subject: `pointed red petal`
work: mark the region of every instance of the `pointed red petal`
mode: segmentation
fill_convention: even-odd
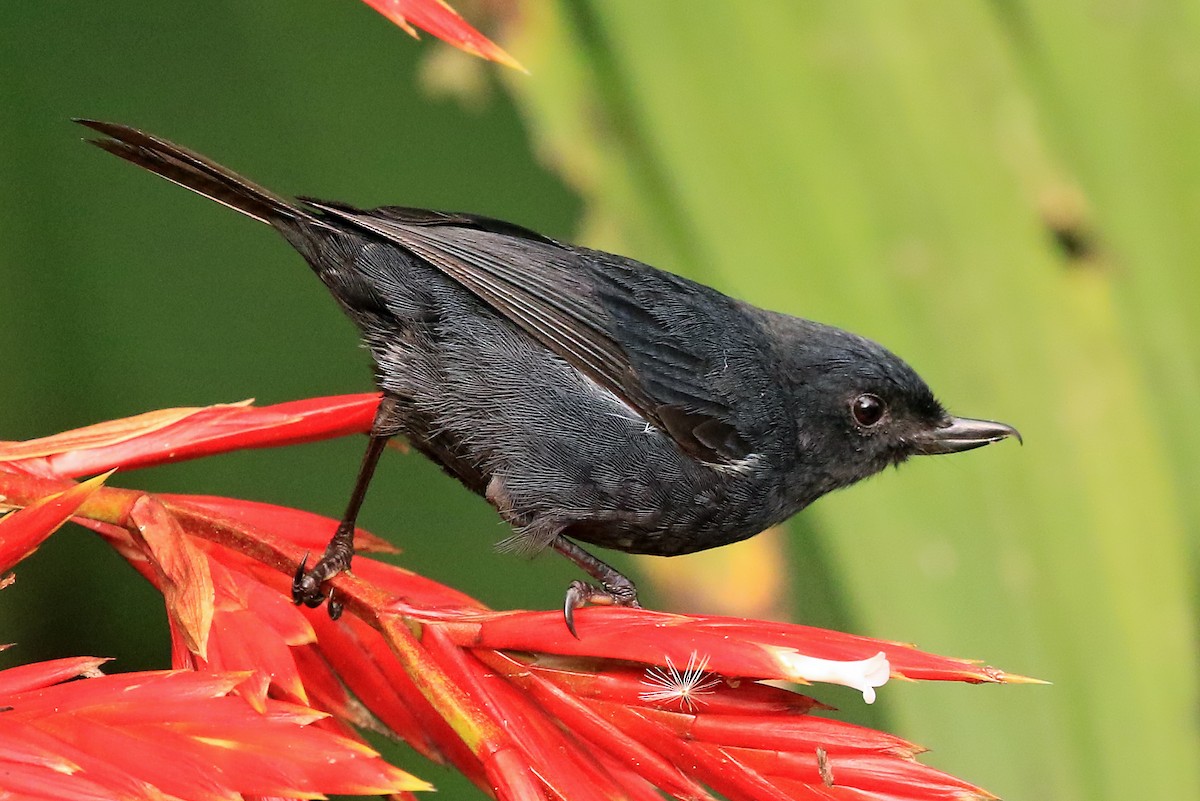
[[[577,670],[562,660],[543,666],[535,661],[523,667],[582,698],[595,699],[635,706],[662,707],[646,698],[647,691],[654,688],[647,680],[647,669],[581,659]],[[698,702],[706,713],[737,714],[803,714],[820,705],[814,698],[786,689],[744,680],[729,680],[712,673],[714,685],[706,690]]]
[[[189,705],[228,694],[245,677],[237,674],[194,673],[186,671],[147,671],[138,673],[110,674],[84,680],[64,682],[53,687],[10,695],[5,703],[13,708],[5,713],[8,720],[25,719],[36,720],[58,713],[65,715],[79,714],[84,709],[124,708],[129,704],[127,698],[136,698],[150,714],[171,715],[174,708],[186,709]],[[171,676],[191,676],[196,678],[171,679]]]
[[[725,676],[804,681],[793,665],[795,655],[834,661],[861,661],[883,651],[891,665],[892,675],[901,678],[974,682],[1001,682],[1011,679],[1002,672],[973,661],[928,654],[904,644],[793,624],[699,615],[687,616],[624,608],[585,608],[575,613],[580,639],[573,638],[557,612],[525,612],[497,613],[450,626],[458,643],[496,650],[511,650],[611,658],[662,666],[668,656],[676,664],[685,664],[693,653],[708,659],[709,670]]]
[[[3,698],[8,695],[40,689],[70,679],[96,672],[109,659],[92,657],[70,657],[14,667],[0,671],[0,706],[3,706]]]
[[[28,442],[0,444],[0,462],[43,457],[56,473],[63,476],[79,476],[119,467],[125,470],[178,461],[247,448],[274,447],[369,431],[379,399],[377,393],[302,400],[258,408],[242,404],[164,410],[104,423]]]
[[[111,473],[106,473],[74,486],[59,494],[42,499],[24,508],[11,513],[0,519],[0,573],[4,572],[35,551],[40,544],[72,516],[79,506],[101,487]]]
[[[206,410],[230,408],[224,405],[209,407],[187,407],[163,409],[71,430],[45,437],[22,442],[0,442],[0,461],[18,461],[39,457],[52,456],[79,450],[111,448],[133,439],[148,436]],[[241,406],[248,405],[248,401],[236,405]]]
[[[439,0],[363,0],[369,5],[415,38],[416,33],[409,22],[460,49],[472,54],[522,71],[526,71],[515,59],[468,24],[447,4]]]
[[[170,616],[176,622],[189,650],[201,657],[205,656],[214,609],[215,594],[207,556],[189,540],[173,517],[160,503],[148,496],[144,496],[131,507],[130,516],[161,581],[160,587]]]

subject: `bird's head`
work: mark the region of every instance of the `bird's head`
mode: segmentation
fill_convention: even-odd
[[[803,328],[792,327],[787,358],[797,420],[799,462],[820,479],[816,490],[820,493],[855,482],[916,455],[946,454],[964,451],[1020,435],[1014,427],[998,422],[956,417],[947,412],[921,377],[905,362],[875,342],[839,329],[799,320]]]

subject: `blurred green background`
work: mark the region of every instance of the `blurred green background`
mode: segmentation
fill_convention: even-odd
[[[680,562],[613,560],[642,578],[648,604],[707,612],[780,571],[771,549],[785,551],[786,614],[795,620],[905,641],[1053,681],[1052,687],[887,686],[869,711],[851,694],[816,688],[850,719],[883,727],[935,749],[927,760],[1011,799],[1200,798],[1196,571],[1200,538],[1200,224],[1200,5],[1181,2],[632,2],[463,2],[458,8],[533,71],[529,77],[459,55],[437,41],[414,43],[359,2],[173,4],[118,1],[10,4],[0,28],[0,439],[23,439],[151,409],[257,398],[261,403],[370,389],[369,368],[352,330],[296,255],[266,229],[82,145],[69,116],[92,116],[140,126],[204,152],[285,193],[478,211],[650,261],[757,303],[872,335],[911,361],[955,412],[1015,423],[1028,443],[915,463],[817,503],[778,537],[686,564],[715,589],[682,602],[669,588]],[[68,527],[18,570],[18,582],[0,595],[0,666],[73,653],[115,656],[118,670],[166,665],[165,621],[155,594],[89,534]],[[525,562],[489,550],[505,531],[489,508],[416,456],[387,455],[360,522],[404,547],[401,562],[499,606],[553,607],[574,571],[551,557]],[[256,498],[339,515],[364,443],[354,440],[239,454],[114,477],[113,485]],[[474,792],[393,748],[390,755],[448,792]]]

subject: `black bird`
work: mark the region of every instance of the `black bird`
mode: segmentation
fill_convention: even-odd
[[[573,634],[573,610],[588,602],[637,606],[634,583],[578,545],[583,542],[632,553],[674,556],[737,542],[782,521],[820,497],[915,455],[953,453],[1020,435],[1005,423],[951,417],[909,365],[873,341],[836,328],[764,310],[629,258],[559,242],[517,225],[476,215],[391,206],[366,210],[315,199],[286,200],[191,150],[126,126],[89,120],[76,121],[106,136],[92,141],[99,147],[274,228],[301,254],[363,334],[383,396],[349,506],[325,553],[311,570],[302,562],[293,583],[294,601],[316,607],[326,598],[321,584],[350,565],[356,517],[380,453],[389,437],[401,435],[471,490],[485,497],[514,530],[498,547],[531,555],[551,547],[585,570],[597,583],[572,582],[563,611]],[[341,613],[330,592],[330,614]]]

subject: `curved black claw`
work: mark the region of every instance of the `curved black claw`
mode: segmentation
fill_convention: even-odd
[[[297,605],[304,605],[310,608],[316,608],[327,602],[327,609],[331,619],[338,619],[345,606],[334,597],[334,590],[330,587],[327,592],[321,588],[324,583],[349,567],[352,551],[336,547],[332,545],[310,571],[307,566],[309,554],[304,557],[293,576],[292,589],[292,600]]]
[[[565,623],[572,636],[576,639],[580,639],[574,624],[574,610],[587,603],[586,598],[597,588],[582,581],[576,580],[569,585],[564,599],[563,614]]]
[[[322,563],[318,562],[317,567],[310,572],[307,567],[310,554],[307,552],[294,574],[292,585],[292,597],[294,604],[299,605],[303,604],[309,608],[317,608],[326,600],[320,589],[320,579],[315,576]]]
[[[307,575],[308,571],[307,566],[311,554],[307,552],[306,553],[296,570],[293,577],[292,588],[292,598],[295,605],[304,604],[313,608],[321,602],[319,600],[316,605],[308,603],[312,597]]]
[[[331,587],[328,594],[327,603],[327,611],[331,620],[337,620],[342,614],[344,607],[341,601],[335,598],[335,590]]]
[[[640,608],[635,586],[625,578],[625,584],[605,584],[602,588],[580,580],[573,581],[569,586],[564,599],[563,611],[565,624],[570,632],[576,639],[580,639],[574,624],[574,611],[584,605],[602,605]]]

